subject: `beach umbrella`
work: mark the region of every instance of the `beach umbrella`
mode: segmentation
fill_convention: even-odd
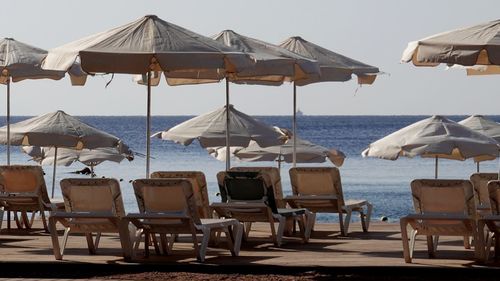
[[[494,139],[500,143],[500,124],[481,115],[473,115],[459,122],[458,123],[471,129],[477,132],[481,133]],[[477,172],[479,172],[479,161],[477,161]]]
[[[302,79],[309,79],[320,77],[320,71],[318,63],[314,60],[299,55],[279,46],[257,39],[242,35],[231,30],[226,30],[212,37],[215,40],[246,54],[250,55],[256,63],[251,67],[240,72],[232,74],[226,78],[226,107],[229,103],[229,82],[241,84],[266,85],[273,85],[278,86],[287,81],[291,82]],[[230,154],[226,154],[226,169],[230,168]],[[226,143],[226,150],[235,145]],[[228,126],[231,122],[225,122]]]
[[[90,167],[91,175],[94,176],[94,167],[105,161],[109,161],[119,163],[125,159],[132,161],[134,158],[133,154],[129,151],[121,153],[115,148],[107,148],[85,149],[78,150],[69,148],[57,148],[57,160],[56,157],[56,148],[50,147],[24,146],[20,149],[35,161],[41,165],[52,165],[56,164],[58,165],[69,166],[75,162],[79,162]]]
[[[117,73],[140,74],[144,76],[147,83],[146,174],[149,178],[150,158],[150,121],[152,73],[163,72],[168,84],[174,85],[203,83],[217,81],[224,78],[229,73],[236,72],[251,65],[253,61],[247,56],[213,40],[163,20],[153,15],[147,15],[130,23],[93,35],[81,39],[56,48],[49,51],[42,67],[46,69],[65,70],[74,62],[79,60],[84,71],[91,73]]]
[[[281,162],[293,163],[293,139],[289,139],[285,144],[266,147],[260,147],[256,142],[252,141],[248,147],[236,148],[232,152],[234,156],[243,161],[255,162],[260,161],[274,161],[278,162],[278,168],[281,168]],[[298,142],[296,145],[296,159],[297,163],[324,163],[327,159],[336,166],[341,167],[346,157],[344,153],[336,149],[331,149],[297,138]],[[209,153],[216,158],[220,160],[220,156],[225,155],[226,149],[223,147],[219,149],[210,149]]]
[[[93,149],[107,147],[115,148],[122,152],[129,152],[128,147],[118,138],[106,132],[97,129],[62,111],[56,111],[15,123],[10,126],[11,136],[11,144],[17,146],[29,146],[54,147],[54,151],[55,159],[57,159],[58,148],[71,148],[79,150],[84,149]],[[6,126],[0,128],[0,144],[7,144]],[[54,196],[56,165],[54,161],[52,191],[52,197]]]
[[[359,84],[372,84],[378,75],[382,73],[377,67],[369,65],[334,52],[305,40],[298,36],[287,38],[280,46],[302,56],[315,60],[319,63],[321,74],[320,76],[310,76],[304,79],[294,81],[293,88],[293,131],[294,143],[297,143],[296,136],[297,138],[296,119],[297,110],[296,91],[296,86],[304,86],[312,83],[325,82],[349,81],[353,75],[357,76]]]
[[[28,79],[48,79],[57,80],[62,79],[65,75],[65,71],[45,70],[41,68],[41,61],[46,56],[47,51],[16,40],[12,38],[4,38],[0,40],[0,83],[6,85],[7,89],[7,98],[6,102],[7,108],[6,114],[7,136],[7,165],[10,165],[10,82],[17,82]],[[72,64],[67,68],[70,72],[71,80],[74,85],[84,84],[85,76],[80,70],[78,65]]]
[[[226,106],[216,110],[190,119],[164,131],[158,132],[152,136],[176,142],[187,146],[197,139],[203,148],[213,147],[226,146]],[[264,147],[281,144],[285,141],[282,134],[272,127],[245,114],[237,110],[231,105],[229,105],[229,124],[230,142],[232,146],[247,147],[252,140]]]
[[[412,124],[370,144],[369,147],[362,152],[362,157],[376,157],[391,160],[396,160],[399,156],[412,157],[419,155],[423,157],[435,158],[435,178],[438,178],[438,158],[459,160],[463,160],[474,157],[476,161],[490,160],[497,158],[499,147],[497,142],[491,138],[468,128],[444,117],[435,115]]]
[[[467,75],[500,74],[500,42],[498,38],[500,34],[500,20],[496,20],[469,27],[461,28],[441,33],[424,38],[420,40],[409,42],[407,47],[404,51],[401,60],[403,62],[411,62],[416,66],[436,66],[442,63],[449,65],[457,65],[464,66],[467,70]]]

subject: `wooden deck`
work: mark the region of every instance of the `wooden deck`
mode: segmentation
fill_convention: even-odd
[[[474,261],[473,250],[466,250],[459,238],[441,237],[436,258],[430,259],[427,256],[425,240],[421,237],[416,244],[413,264],[406,264],[402,257],[402,247],[400,236],[399,225],[377,222],[370,224],[370,232],[362,233],[359,223],[352,223],[348,237],[340,237],[337,224],[318,224],[309,243],[303,244],[298,237],[287,237],[281,249],[270,243],[268,225],[259,223],[254,226],[249,240],[243,243],[239,257],[232,257],[227,250],[215,248],[208,249],[205,265],[259,265],[293,267],[426,267],[468,268],[485,266]],[[63,261],[56,261],[53,256],[50,235],[41,230],[41,222],[36,222],[34,230],[5,229],[5,221],[0,234],[0,244],[2,256],[2,263],[14,263],[31,262],[57,264],[67,263],[82,264],[135,264],[139,263],[154,264],[158,263],[182,265],[197,264],[191,243],[181,241],[174,245],[174,253],[170,256],[157,256],[151,246],[151,256],[147,259],[142,257],[142,246],[137,260],[133,263],[128,263],[123,260],[118,235],[103,235],[97,255],[89,255],[86,246],[86,239],[82,236],[70,236]],[[491,262],[485,267],[500,267],[500,264]]]

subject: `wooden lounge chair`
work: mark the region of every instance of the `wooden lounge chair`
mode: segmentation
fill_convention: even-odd
[[[207,248],[209,241],[212,236],[212,232],[219,231],[225,232],[230,252],[234,256],[238,256],[241,243],[242,232],[242,226],[237,220],[231,219],[201,219],[198,215],[196,203],[194,198],[193,189],[190,181],[185,179],[138,179],[133,182],[134,189],[140,212],[135,214],[128,214],[124,220],[132,222],[137,228],[143,231],[145,238],[145,255],[149,257],[149,240],[150,234],[160,234],[163,251],[167,254],[171,252],[176,234],[191,234],[197,259],[202,262],[204,261]],[[134,257],[131,245],[127,245],[123,250],[127,253],[125,257]],[[201,245],[198,244],[197,233],[203,234]],[[171,236],[167,239],[166,234]]]
[[[66,212],[52,212],[49,218],[49,226],[51,234],[54,255],[57,260],[62,260],[68,238],[70,233],[80,233],[85,234],[90,255],[95,254],[99,244],[101,233],[120,233],[120,227],[128,229],[127,225],[120,220],[125,214],[120,188],[118,181],[114,179],[105,178],[95,179],[71,178],[73,179],[62,179],[61,186]],[[59,238],[56,227],[57,222],[61,223],[65,229],[61,248],[59,242]],[[95,242],[92,233],[96,233]],[[121,239],[123,248],[123,239]],[[121,229],[122,233],[125,231]]]
[[[344,200],[339,170],[334,167],[301,167],[299,168],[291,168],[289,171],[291,181],[293,196],[287,196],[285,199],[289,205],[295,208],[306,208],[312,212],[317,213],[338,213],[341,235],[345,236],[348,234],[348,230],[351,218],[353,212],[359,212],[362,226],[364,232],[368,232],[372,209],[372,204],[365,200]],[[344,220],[343,214],[346,215]]]
[[[206,178],[203,172],[199,171],[156,171],[151,174],[151,179],[185,179],[189,180],[193,189],[193,193],[198,212],[198,216],[201,218],[213,218],[212,214],[210,210]]]
[[[498,180],[498,173],[475,173],[470,176],[470,181],[472,182],[473,186],[476,205],[476,208],[480,215],[484,215],[491,214],[490,199],[487,185],[489,181],[494,180]]]
[[[490,254],[489,254],[492,243],[494,240],[494,257],[496,261],[500,256],[500,180],[494,180],[488,182],[487,186],[489,194],[490,203],[491,209],[491,214],[480,217],[478,222],[478,226],[479,244],[484,246],[483,253],[480,253],[485,262],[489,259]]]
[[[474,198],[472,183],[468,180],[443,180],[420,179],[412,181],[411,186],[413,201],[416,213],[405,216],[400,219],[401,232],[403,247],[403,251],[405,262],[410,263],[412,259],[416,236],[421,235],[427,235],[427,246],[429,257],[434,257],[439,236],[459,236],[464,237],[464,246],[470,249],[469,237],[477,238],[476,218],[475,217],[476,212]],[[408,235],[408,225],[411,228],[410,235]],[[410,242],[407,241],[409,236]]]
[[[0,207],[3,207],[0,211],[0,228],[4,211],[10,212],[14,212],[14,216],[17,227],[30,229],[33,223],[36,213],[39,212],[41,216],[44,228],[48,233],[48,228],[45,215],[45,211],[50,211],[65,207],[62,200],[50,200],[47,191],[41,166],[15,165],[9,166],[0,166]],[[8,216],[8,227],[10,230],[10,216]],[[31,218],[28,218],[27,212],[32,212]],[[19,219],[18,212],[21,214]]]
[[[286,208],[286,203],[283,199],[283,193],[282,189],[280,172],[277,167],[230,167],[230,171],[255,172],[259,172],[268,175],[271,181],[274,193],[274,196],[276,203],[277,208]]]
[[[277,208],[275,200],[272,182],[268,174],[255,172],[249,172],[233,171],[225,172],[218,172],[217,178],[222,180],[219,184],[222,199],[222,203],[214,203],[210,205],[217,213],[220,217],[235,218],[245,223],[245,237],[247,237],[250,230],[250,223],[257,222],[269,222],[273,241],[276,246],[281,246],[287,218],[298,220],[302,236],[304,242],[308,242],[310,236],[312,225],[315,219],[315,215],[304,208],[298,209]],[[278,230],[275,229],[275,223],[278,223]]]

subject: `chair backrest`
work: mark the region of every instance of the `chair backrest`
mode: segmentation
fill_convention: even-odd
[[[194,197],[193,189],[190,181],[186,179],[138,179],[133,181],[133,186],[140,213],[176,213],[183,214],[191,218],[195,224],[201,224],[201,221],[198,215],[196,203]]]
[[[337,196],[338,204],[343,207],[344,201],[340,173],[336,167],[296,167],[289,170],[293,194],[296,195],[333,195]]]
[[[276,201],[277,208],[285,208],[286,204],[283,199],[283,192],[282,188],[280,172],[277,167],[232,167],[229,171],[238,171],[259,172],[263,174],[268,174],[273,185],[274,197]]]
[[[498,180],[491,180],[493,181],[489,181],[487,186],[489,194],[490,203],[492,214],[496,215],[500,215],[500,181]]]
[[[68,178],[62,180],[60,183],[66,211],[69,212],[109,212],[118,217],[126,216],[121,193],[119,183],[116,179],[108,178],[84,179],[86,178]]]
[[[41,166],[27,165],[2,165],[0,168],[0,191],[6,193],[32,193],[40,196],[44,203],[50,203],[50,202]]]
[[[227,202],[242,202],[255,203],[262,202],[269,206],[273,213],[277,213],[277,207],[274,196],[273,186],[268,175],[257,172],[230,171],[228,172],[220,172],[217,176],[223,177],[222,188],[226,197]]]
[[[475,215],[476,211],[472,183],[468,180],[433,179],[416,179],[411,182],[411,188],[415,210],[418,213],[424,214],[427,213],[436,213]]]
[[[156,171],[151,174],[151,179],[186,179],[190,182],[193,189],[194,196],[198,212],[199,218],[212,218],[210,210],[206,178],[203,172],[199,171]]]
[[[470,181],[472,182],[477,205],[490,206],[490,199],[487,186],[489,181],[494,180],[498,180],[498,173],[475,173],[470,176]]]

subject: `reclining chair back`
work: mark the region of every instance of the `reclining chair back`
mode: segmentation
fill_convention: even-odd
[[[263,174],[267,174],[269,177],[273,186],[274,196],[276,203],[278,208],[285,208],[286,204],[283,199],[283,193],[282,189],[280,172],[277,167],[233,167],[229,170],[231,171],[254,172],[259,172]]]
[[[195,201],[197,208],[198,216],[201,218],[210,218],[212,217],[209,206],[209,201],[207,187],[206,179],[204,173],[199,171],[158,171],[152,173],[151,176],[152,179],[185,179],[189,181],[193,189],[193,193]]]
[[[69,178],[61,180],[61,189],[65,205],[66,212],[81,212],[109,214],[114,217],[120,218],[126,216],[119,184],[116,179],[106,178],[89,179],[81,178]],[[74,218],[72,221],[72,228],[79,228],[78,231],[107,232],[118,232],[116,223],[111,223],[108,219],[92,218]]]
[[[40,204],[45,204],[49,205],[50,203],[43,175],[43,171],[40,166],[18,165],[12,165],[8,166],[0,166],[0,192],[2,205],[12,211],[25,211],[37,210],[41,208]],[[12,195],[23,195],[17,197]]]
[[[500,215],[500,181],[498,180],[492,180],[494,181],[489,181],[487,187],[489,192],[489,196],[491,209],[493,215]]]
[[[494,180],[498,180],[498,173],[475,173],[471,175],[470,180],[473,185],[475,198],[476,202],[476,206],[490,206],[490,200],[487,186],[489,181]]]
[[[313,212],[340,212],[342,206],[345,206],[339,169],[335,167],[296,167],[289,170],[293,194],[298,196],[303,195],[319,195],[336,196],[336,205],[334,201],[330,200],[311,202],[298,202],[302,208],[306,208]]]
[[[193,189],[189,180],[185,179],[138,179],[133,182],[134,189],[140,213],[160,213],[166,217],[170,214],[177,215],[183,218],[165,218],[161,220],[154,220],[142,222],[145,224],[151,224],[153,233],[155,228],[169,228],[176,233],[175,229],[182,231],[191,230],[192,225],[191,222],[195,224],[202,224],[198,215],[196,203],[194,198]]]

